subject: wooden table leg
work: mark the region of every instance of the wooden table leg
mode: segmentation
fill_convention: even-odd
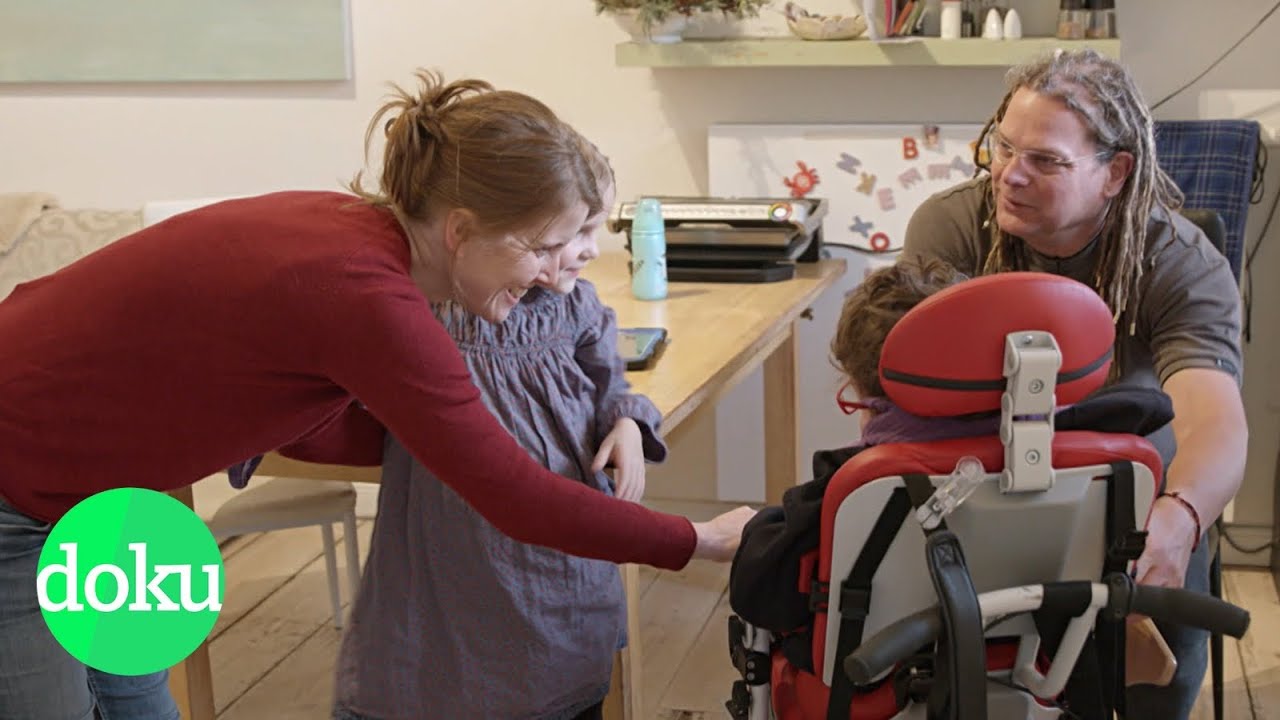
[[[623,653],[618,651],[615,655],[609,691],[603,703],[602,714],[604,720],[625,720],[625,699],[622,690],[622,675]]]
[[[182,662],[170,669],[169,687],[184,720],[214,720],[215,716],[211,670],[207,640]],[[190,507],[194,507],[193,489],[189,486],[169,493]]]
[[[785,339],[763,363],[765,427],[766,503],[779,504],[786,489],[796,485],[802,474],[799,461],[799,431],[798,416],[796,323],[793,321]]]
[[[639,613],[639,566],[632,564],[620,565],[626,602],[628,646],[615,657],[614,671],[609,693],[604,702],[604,720],[643,720],[643,700],[640,683],[640,674],[642,649]]]

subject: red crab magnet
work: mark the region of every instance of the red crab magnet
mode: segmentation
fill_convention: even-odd
[[[783,178],[783,184],[790,189],[790,195],[794,198],[804,198],[819,184],[820,180],[815,169],[809,167],[803,162],[797,160],[796,164],[798,171],[790,178]]]

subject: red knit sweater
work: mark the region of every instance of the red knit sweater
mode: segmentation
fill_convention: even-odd
[[[384,426],[394,432],[430,471],[440,477],[495,526],[516,539],[588,557],[677,568],[688,562],[696,539],[689,521],[614,499],[535,465],[486,410],[455,347],[410,279],[408,242],[391,214],[339,193],[291,192],[225,202],[179,216],[128,236],[48,277],[21,285],[0,304],[0,493],[22,512],[54,522],[81,498],[123,485],[169,491],[273,448],[299,459],[362,465],[380,464]],[[374,417],[352,404],[358,398]]]

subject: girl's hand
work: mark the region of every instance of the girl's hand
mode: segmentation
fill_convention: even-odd
[[[594,459],[592,469],[597,473],[610,464],[614,467],[614,479],[616,496],[622,499],[635,502],[642,498],[645,488],[645,460],[643,452],[642,437],[638,424],[631,418],[623,417],[618,419],[613,429],[603,441]]]

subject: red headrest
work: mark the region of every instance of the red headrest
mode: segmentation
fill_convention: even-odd
[[[1001,395],[1007,385],[1003,373],[1006,334],[1020,331],[1047,331],[1055,337],[1062,355],[1056,392],[1057,404],[1072,404],[1102,386],[1109,370],[1115,331],[1112,316],[1104,301],[1090,287],[1065,277],[1042,273],[1009,272],[972,279],[934,294],[907,313],[889,333],[880,358],[880,381],[888,397],[901,408],[918,416],[952,416],[1000,409]]]

